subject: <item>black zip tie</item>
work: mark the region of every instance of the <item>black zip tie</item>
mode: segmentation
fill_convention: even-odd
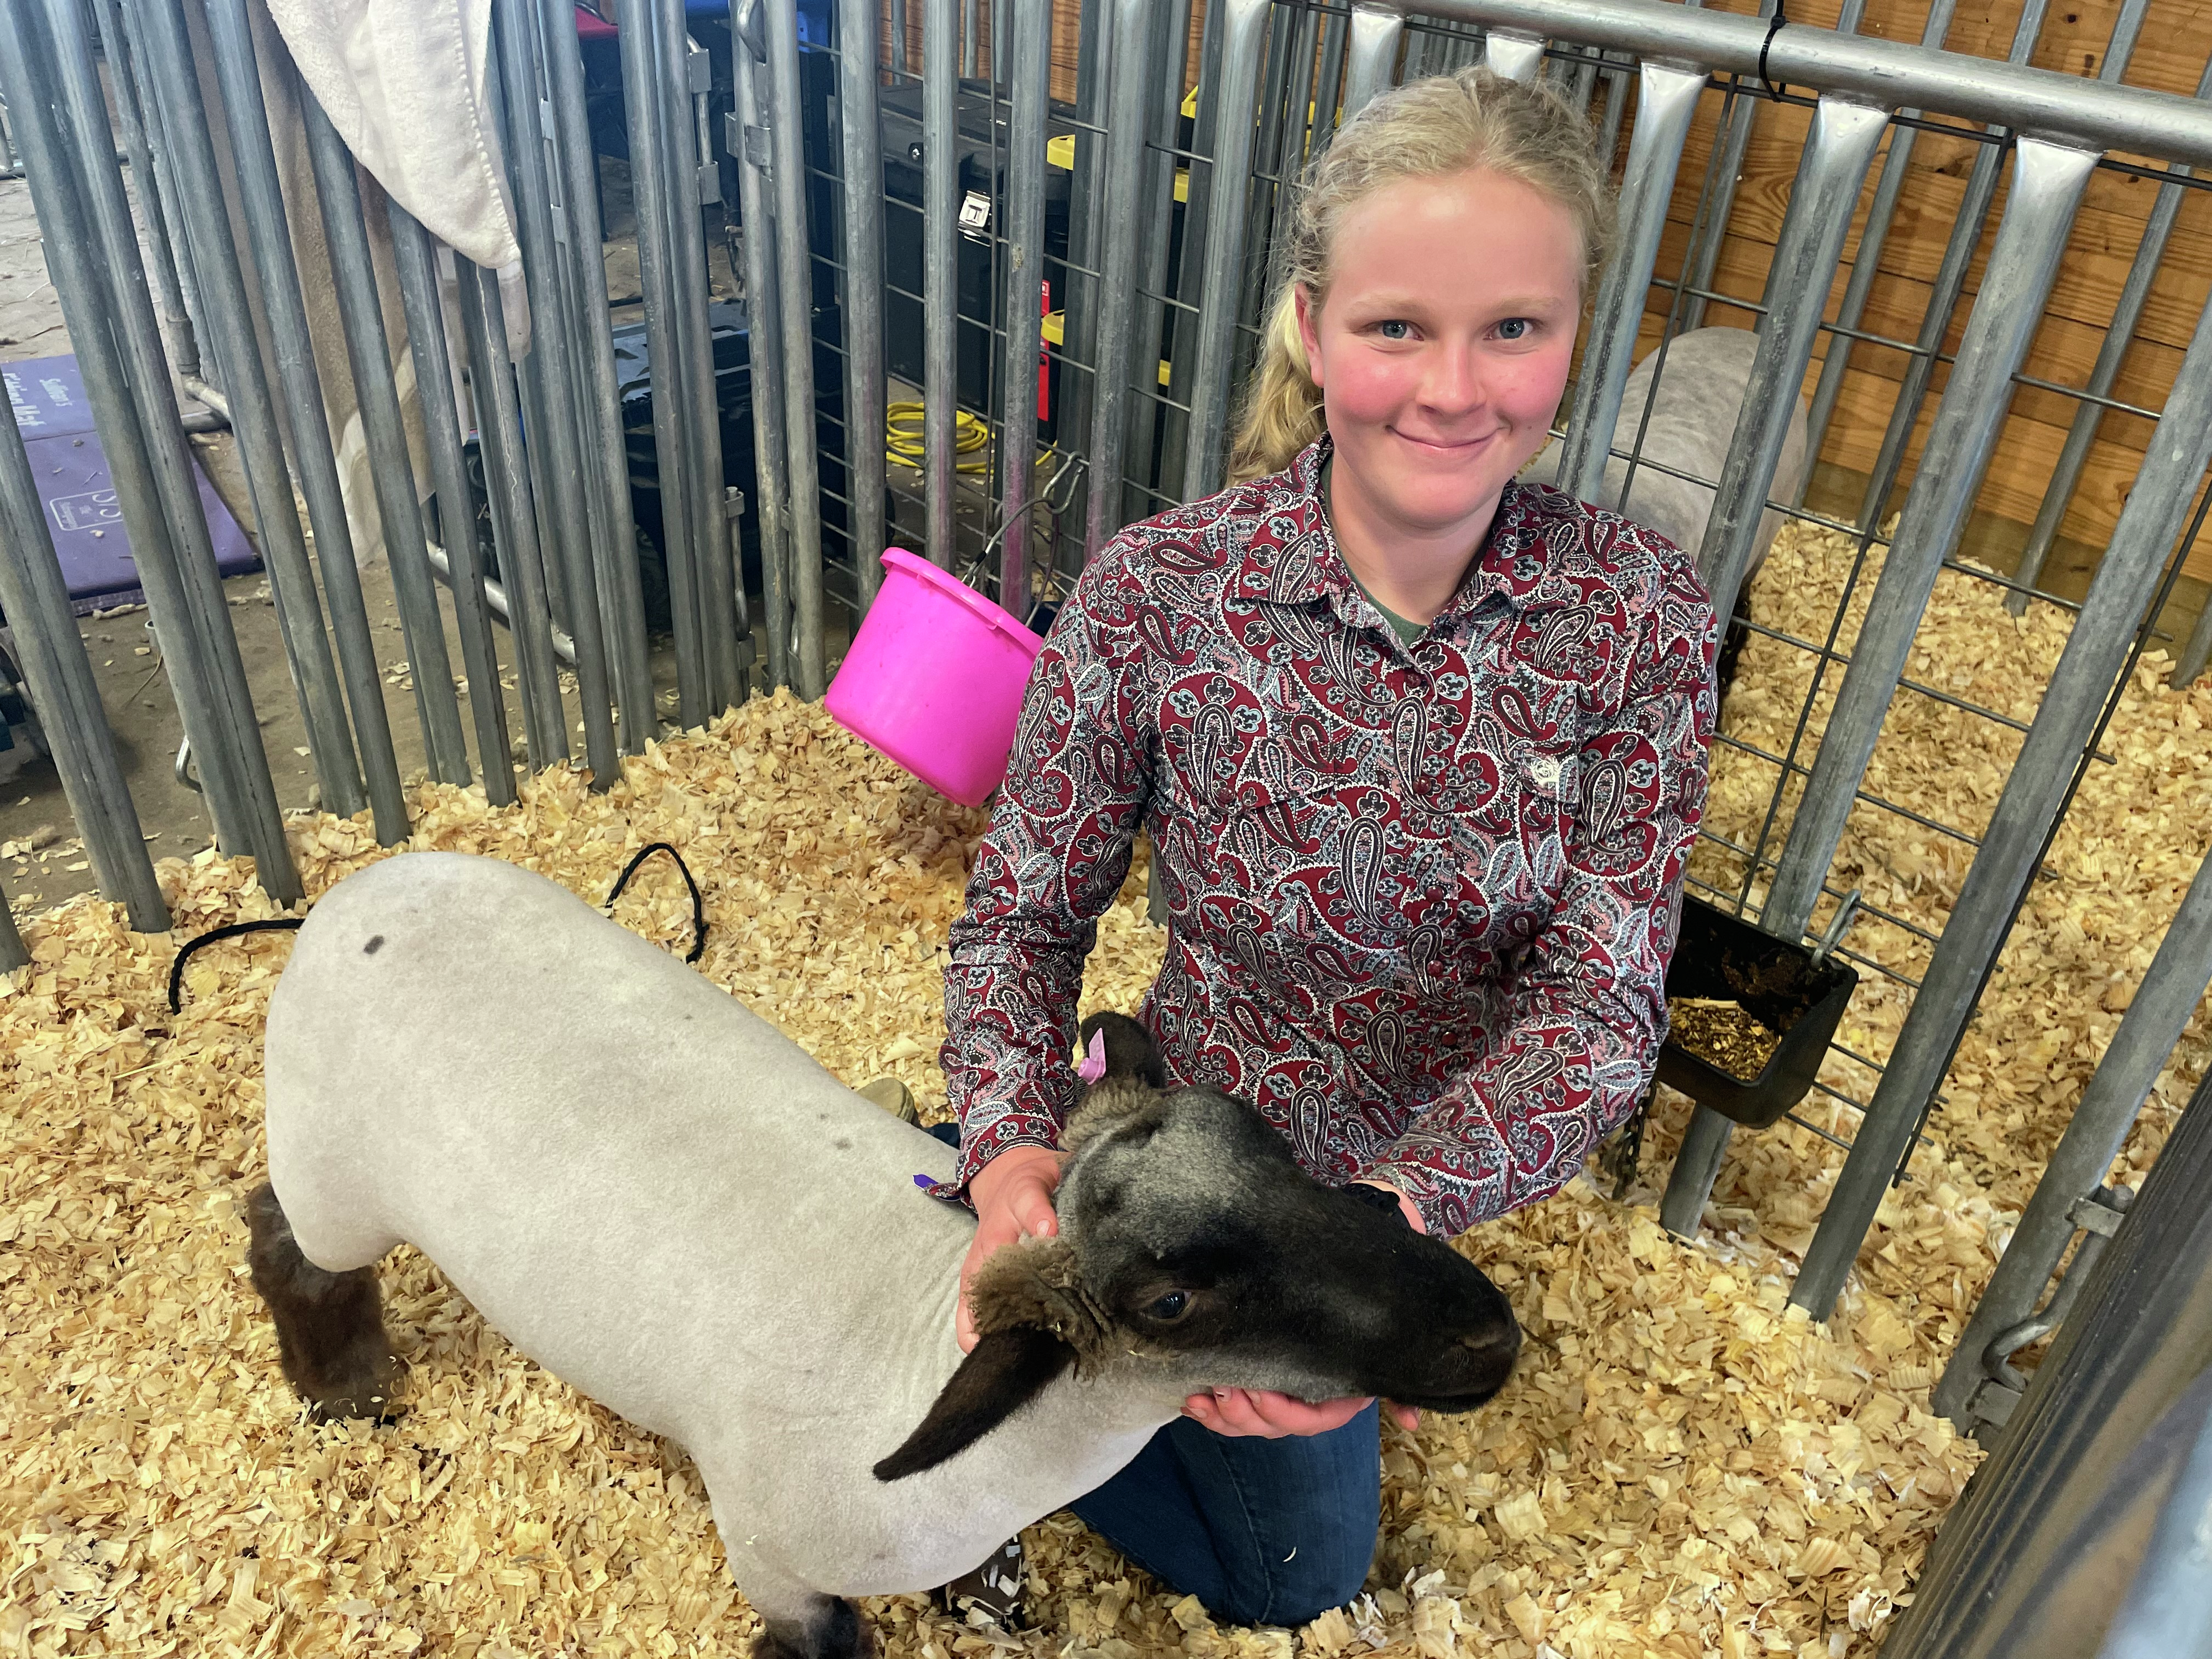
[[[635,872],[647,858],[657,852],[665,852],[674,860],[690,892],[693,908],[694,942],[683,961],[694,964],[702,957],[707,933],[707,924],[702,892],[678,849],[669,842],[657,842],[645,846],[633,857],[616,881],[605,903],[610,910]]]
[[[1776,35],[1790,21],[1787,18],[1784,0],[1776,0],[1775,8],[1759,55],[1758,75],[1771,100],[1778,102],[1783,100],[1783,92],[1774,85],[1768,75],[1768,55]]]
[[[220,927],[191,939],[179,951],[173,962],[168,981],[167,1005],[172,1015],[179,1013],[183,975],[189,958],[202,947],[224,939],[259,932],[295,931],[303,926],[304,918],[276,918],[245,921]]]

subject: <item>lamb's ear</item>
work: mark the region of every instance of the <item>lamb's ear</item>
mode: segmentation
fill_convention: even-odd
[[[983,1335],[949,1381],[922,1421],[896,1451],[875,1464],[873,1473],[880,1481],[892,1482],[945,1462],[994,1429],[1075,1362],[1075,1349],[1060,1337],[1037,1326],[1024,1325]]]
[[[980,1340],[945,1387],[922,1422],[897,1450],[875,1466],[877,1478],[891,1481],[943,1462],[996,1427],[1072,1365],[1098,1358],[1105,1348],[1105,1328],[1082,1291],[1072,1249],[1057,1237],[1025,1239],[996,1251],[978,1268],[969,1290]]]

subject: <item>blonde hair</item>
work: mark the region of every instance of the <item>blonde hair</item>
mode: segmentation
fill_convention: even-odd
[[[1584,289],[1601,265],[1613,231],[1613,191],[1589,123],[1565,94],[1546,82],[1522,84],[1472,65],[1450,74],[1419,79],[1378,95],[1342,127],[1313,165],[1292,205],[1284,277],[1267,312],[1257,366],[1249,381],[1231,455],[1229,482],[1238,483],[1280,470],[1326,429],[1321,392],[1310,375],[1295,301],[1301,289],[1316,308],[1328,292],[1334,236],[1345,214],[1374,191],[1404,179],[1448,176],[1481,167],[1525,184],[1567,210],[1576,222],[1584,254]]]

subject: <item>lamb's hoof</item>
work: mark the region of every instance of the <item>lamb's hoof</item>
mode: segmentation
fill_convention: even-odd
[[[826,1597],[818,1613],[809,1620],[764,1620],[752,1647],[750,1659],[875,1659],[877,1650],[872,1633],[849,1601]]]

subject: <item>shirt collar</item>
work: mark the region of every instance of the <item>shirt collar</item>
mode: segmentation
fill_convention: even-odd
[[[1298,454],[1285,470],[1264,481],[1261,517],[1246,545],[1231,590],[1238,598],[1288,605],[1325,603],[1346,623],[1366,620],[1357,613],[1370,605],[1354,581],[1329,523],[1321,483],[1333,445],[1326,433]],[[1538,583],[1553,562],[1555,538],[1547,532],[1562,516],[1573,516],[1574,504],[1554,490],[1509,482],[1503,493],[1485,546],[1438,621],[1471,612],[1493,594],[1516,603]]]

